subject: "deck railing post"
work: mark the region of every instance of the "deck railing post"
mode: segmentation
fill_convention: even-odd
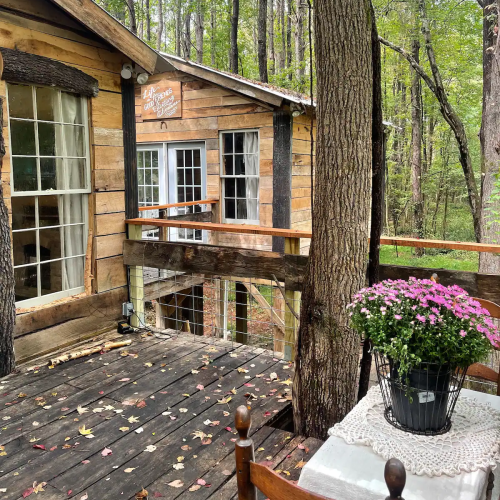
[[[132,327],[140,328],[145,326],[144,301],[144,289],[143,266],[129,266],[130,279],[129,286],[130,299],[133,305],[134,313],[132,314],[130,323]],[[131,240],[142,240],[142,225],[128,224],[128,238]]]
[[[287,305],[285,308],[285,328],[284,351],[284,359],[287,361],[293,361],[294,357],[296,333],[298,322]],[[300,238],[294,237],[285,237],[285,254],[300,255]],[[297,314],[299,314],[300,302],[300,292],[285,290],[285,296],[287,301],[294,309]]]

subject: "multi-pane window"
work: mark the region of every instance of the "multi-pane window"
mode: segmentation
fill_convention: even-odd
[[[23,306],[45,302],[82,291],[83,287],[86,244],[87,195],[90,191],[88,154],[87,105],[86,100],[76,95],[53,88],[8,84],[8,104],[10,135],[12,201],[12,240],[16,287],[16,302],[24,301]]]
[[[221,134],[221,149],[222,153],[221,172],[223,195],[223,213],[225,222],[249,222],[258,224],[259,218],[258,210],[259,198],[259,139],[257,131],[246,131],[242,132],[225,132]]]

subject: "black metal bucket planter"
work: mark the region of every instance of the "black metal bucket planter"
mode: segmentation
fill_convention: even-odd
[[[466,370],[453,370],[450,366],[431,363],[423,363],[401,376],[398,370],[398,364],[375,351],[377,374],[384,404],[386,420],[395,427],[401,430],[415,434],[424,435],[436,435],[443,434],[449,431],[451,427],[451,417],[464,381]]]

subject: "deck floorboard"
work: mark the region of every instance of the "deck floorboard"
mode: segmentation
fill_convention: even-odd
[[[149,498],[184,499],[232,499],[236,492],[234,453],[234,412],[240,404],[252,405],[252,431],[257,459],[278,470],[288,479],[297,481],[301,467],[322,444],[317,440],[308,440],[271,426],[272,422],[290,408],[289,402],[291,369],[269,351],[220,340],[183,334],[167,340],[146,336],[134,336],[131,346],[71,361],[53,368],[42,366],[0,379],[0,443],[3,447],[0,462],[0,500],[21,500],[35,481],[47,483],[39,499],[87,498],[93,500],[133,499],[144,487],[149,493]],[[94,437],[88,438],[79,431],[84,424]]]

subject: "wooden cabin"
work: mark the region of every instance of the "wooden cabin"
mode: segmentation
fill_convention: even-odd
[[[210,199],[219,201],[214,222],[257,225],[265,227],[311,230],[311,147],[310,134],[312,109],[306,96],[223,72],[170,55],[160,54],[176,70],[153,75],[144,85],[136,85],[136,117],[138,160],[138,200],[141,207]],[[182,229],[170,232],[170,238],[177,241],[206,242],[248,248],[283,251],[283,239],[266,236],[251,237],[233,234],[204,234],[206,231]],[[304,240],[302,252],[306,254],[308,242]],[[147,217],[151,217],[152,211],[140,212]],[[171,212],[184,213],[194,207]]]
[[[121,255],[127,217],[134,216],[135,201],[126,194],[128,174],[135,166],[134,82],[137,74],[148,74],[175,69],[165,60],[91,0],[0,0],[0,46],[4,67],[0,90],[3,101],[3,134],[6,152],[1,170],[3,194],[11,221],[12,253],[15,270],[17,319],[15,348],[18,361],[95,334],[121,317],[122,303],[127,300],[126,272]],[[127,79],[121,78],[122,70],[132,68],[134,74]]]

